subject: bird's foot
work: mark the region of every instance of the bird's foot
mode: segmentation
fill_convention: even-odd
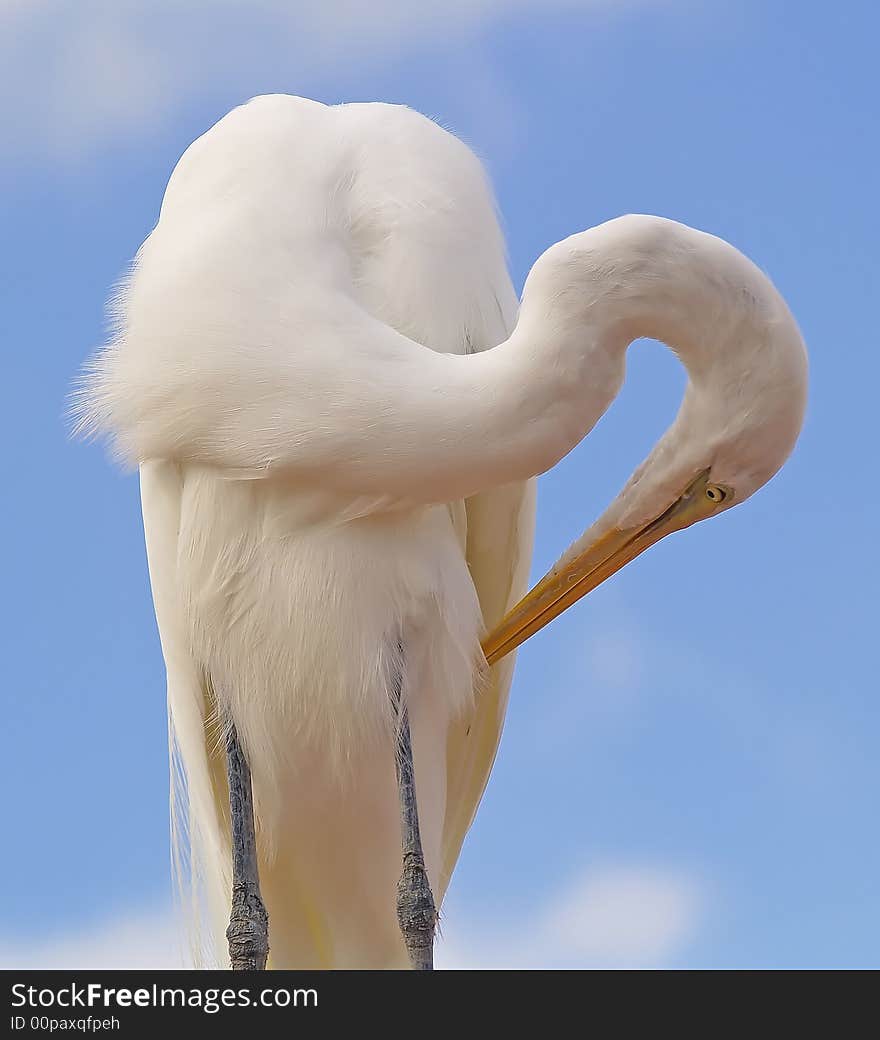
[[[413,970],[433,970],[433,942],[438,917],[429,881],[423,860],[420,856],[410,854],[405,856],[402,874],[398,882],[397,913],[399,923]]]
[[[228,943],[232,970],[265,970],[269,947],[268,942],[268,915],[258,888],[249,882],[239,881],[233,885],[231,918],[226,933]]]

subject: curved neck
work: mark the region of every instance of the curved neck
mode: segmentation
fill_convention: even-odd
[[[700,383],[718,373],[732,357],[729,345],[739,331],[770,310],[769,282],[755,266],[725,241],[660,217],[626,216],[566,239],[549,248],[535,263],[524,286],[521,319],[536,329],[555,330],[564,350],[576,349],[579,339],[588,364],[616,363],[635,339],[646,337],[664,342],[683,362],[693,383]]]
[[[555,244],[535,264],[526,281],[519,318],[508,341],[480,356],[457,359],[466,371],[455,400],[465,409],[476,410],[486,403],[470,457],[459,462],[456,478],[468,481],[471,490],[510,480],[527,479],[551,467],[587,435],[615,398],[624,379],[626,349],[636,338],[649,337],[664,342],[686,367],[689,383],[679,415],[649,457],[651,476],[640,488],[641,505],[672,492],[665,486],[710,456],[722,437],[734,440],[764,404],[771,413],[773,396],[784,388],[794,402],[797,382],[803,382],[803,345],[786,305],[764,274],[732,246],[710,235],[661,218],[631,216],[613,221]],[[802,411],[795,400],[789,424],[796,433]]]
[[[506,342],[467,363],[482,361],[493,373],[476,381],[498,405],[482,446],[512,479],[524,479],[548,469],[584,439],[615,398],[624,380],[626,350],[635,339],[647,337],[663,341],[684,364],[693,390],[711,389],[728,377],[728,368],[737,362],[737,351],[729,348],[744,324],[743,300],[755,306],[764,287],[748,289],[758,271],[731,247],[713,237],[658,218],[627,217],[574,236],[554,245],[536,262],[527,278],[517,325]]]

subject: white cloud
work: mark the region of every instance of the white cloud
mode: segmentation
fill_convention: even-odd
[[[579,879],[546,915],[544,929],[548,941],[586,962],[633,966],[663,962],[678,953],[693,935],[701,901],[700,886],[693,879],[678,873],[654,869],[624,867],[602,871]]]
[[[489,27],[530,13],[542,18],[555,11],[612,11],[641,3],[675,7],[673,0],[446,0],[413,4],[410,0],[325,0],[321,3],[269,0],[80,0],[73,6],[61,0],[0,0],[0,87],[9,102],[0,115],[0,128],[7,148],[30,155],[72,158],[130,138],[141,138],[198,98],[215,98],[226,107],[271,88],[306,93],[319,81],[348,83],[353,72],[376,67],[410,50],[440,51],[480,38]],[[486,71],[474,68],[476,87],[485,86]]]
[[[512,927],[484,931],[465,943],[458,928],[438,945],[438,966],[442,968],[497,968],[520,969],[555,968],[630,968],[663,967],[684,952],[698,931],[704,900],[703,885],[699,879],[684,872],[646,865],[618,865],[588,871],[575,878],[531,918]]]
[[[15,943],[8,939],[0,943],[0,969],[38,970],[167,969],[183,967],[181,938],[171,913],[167,909],[161,908],[84,928],[81,932],[64,933],[36,942]]]
[[[443,932],[437,945],[437,964],[440,969],[634,967],[661,967],[683,952],[698,929],[703,901],[703,887],[699,880],[683,872],[641,865],[624,865],[589,871],[579,876],[529,918],[512,923],[486,924],[455,908],[444,919]],[[35,943],[17,944],[8,940],[0,945],[0,969],[158,969],[183,967],[181,938],[170,911],[161,909],[89,927],[78,933],[63,934]]]

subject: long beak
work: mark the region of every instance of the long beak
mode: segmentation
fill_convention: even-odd
[[[708,483],[708,471],[703,471],[672,505],[654,520],[640,527],[625,529],[613,527],[580,548],[577,543],[509,613],[482,644],[484,655],[491,666],[651,546],[669,534],[686,528],[720,510],[721,503],[729,504],[730,492]]]

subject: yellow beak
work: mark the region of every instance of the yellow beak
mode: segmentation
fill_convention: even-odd
[[[686,528],[732,504],[732,492],[709,482],[707,469],[699,475],[670,507],[653,520],[640,527],[625,529],[613,527],[580,549],[576,546],[559,561],[545,576],[506,616],[495,630],[484,640],[482,647],[487,661],[491,666],[651,546],[669,534]]]

